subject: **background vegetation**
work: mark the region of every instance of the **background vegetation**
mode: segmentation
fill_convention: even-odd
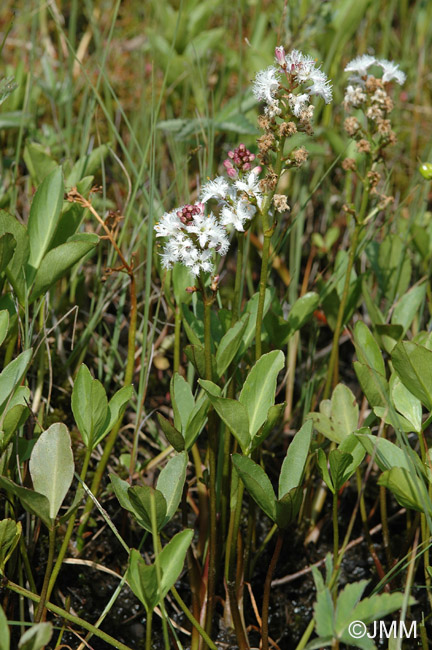
[[[196,200],[201,183],[223,172],[222,160],[240,141],[256,153],[258,110],[250,85],[257,71],[272,63],[276,44],[313,55],[334,83],[334,103],[316,105],[314,139],[299,133],[291,146],[307,146],[310,161],[299,170],[284,175],[277,191],[287,195],[291,211],[279,224],[272,242],[272,313],[264,327],[264,351],[282,347],[291,372],[279,374],[276,401],[287,402],[283,417],[264,444],[261,460],[274,484],[289,444],[309,412],[319,410],[347,261],[339,252],[348,250],[353,227],[343,204],[361,200],[361,186],[342,167],[343,159],[353,154],[353,146],[343,129],[344,65],[358,54],[370,53],[399,63],[408,80],[395,90],[392,123],[398,139],[386,161],[386,194],[394,200],[370,220],[361,245],[339,353],[339,378],[352,390],[360,406],[360,424],[386,428],[388,437],[409,457],[409,447],[428,468],[429,426],[417,438],[416,429],[373,413],[370,395],[353,370],[353,359],[361,360],[352,327],[360,319],[373,331],[390,375],[393,344],[423,333],[417,341],[430,351],[432,228],[430,182],[418,172],[421,164],[432,160],[431,75],[432,4],[426,0],[336,0],[266,1],[162,0],[5,2],[0,7],[2,51],[0,193],[1,235],[10,232],[9,216],[27,225],[36,188],[62,165],[65,194],[77,186],[85,202],[71,202],[47,238],[45,252],[77,235],[77,249],[57,275],[51,257],[25,287],[10,279],[26,258],[7,258],[6,240],[2,243],[0,308],[9,314],[0,356],[5,369],[19,355],[33,349],[3,401],[21,384],[29,392],[16,397],[20,409],[3,439],[0,469],[5,479],[30,488],[28,462],[37,438],[54,423],[64,423],[71,433],[76,470],[88,483],[99,480],[99,501],[107,513],[85,511],[90,518],[69,531],[73,539],[50,600],[93,624],[105,608],[103,629],[130,648],[144,647],[146,608],[106,570],[124,575],[128,556],[107,524],[113,521],[128,546],[139,547],[152,559],[153,546],[130,514],[120,508],[107,474],[113,473],[135,485],[153,485],[171,450],[155,411],[172,418],[170,387],[175,361],[175,330],[181,335],[180,371],[193,384],[195,370],[183,351],[190,335],[181,323],[181,304],[191,300],[161,268],[153,225],[165,211]],[[378,469],[363,463],[361,513],[350,540],[361,538],[340,577],[339,586],[366,578],[377,592],[387,584],[405,594],[404,617],[411,592],[419,602],[411,618],[429,624],[427,552],[432,509],[428,486],[418,504],[397,503],[391,490],[377,484]],[[334,550],[331,499],[324,501],[321,477],[315,459],[308,464],[304,503],[285,540],[270,604],[270,636],[282,648],[296,648],[313,617],[316,592],[308,568]],[[14,516],[24,531],[5,573],[17,585],[41,595],[47,560],[48,532],[32,511],[22,507],[10,484],[2,483],[4,518]],[[132,382],[134,390],[120,424],[87,436],[71,403],[72,389],[82,362],[101,383],[109,399]],[[247,543],[255,555],[262,544],[263,569],[245,559],[250,591],[244,591],[244,611],[252,642],[258,646],[260,623],[253,606],[261,608],[262,586],[273,550],[270,521],[257,509],[255,526]],[[167,629],[186,648],[190,646],[189,624],[171,597],[154,623],[152,648],[166,647]],[[12,648],[35,615],[27,601],[6,590],[2,605],[12,625]],[[319,295],[319,303],[302,328],[285,340],[282,324],[296,300],[310,290]],[[245,302],[258,290],[261,244],[259,229],[250,232],[244,266]],[[237,638],[223,614],[224,589],[221,582],[212,639],[220,647],[234,648]],[[340,536],[344,537],[357,497],[355,475],[338,496]],[[236,247],[232,248],[221,270],[220,306],[233,300]],[[189,526],[203,504],[198,498],[200,480],[190,471]],[[72,622],[77,634],[56,632],[49,647],[79,647],[77,621]],[[400,315],[399,300],[418,286],[411,319]],[[167,540],[186,523],[178,512],[168,526]],[[186,575],[177,587],[189,607],[191,599]],[[107,639],[92,637],[89,648],[111,648]],[[57,531],[56,558],[67,529],[67,519]],[[310,457],[314,456],[325,438],[315,435]],[[428,414],[432,406],[409,386]],[[106,442],[105,455],[109,470],[98,471]],[[206,442],[197,442],[205,465]],[[38,210],[52,210],[50,200]],[[390,582],[386,574],[397,564]],[[74,492],[64,502],[70,507]]]

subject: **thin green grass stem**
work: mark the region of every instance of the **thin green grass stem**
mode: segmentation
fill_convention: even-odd
[[[249,644],[238,605],[236,572],[237,564],[237,544],[242,508],[244,487],[243,482],[238,478],[237,474],[233,474],[231,484],[231,504],[234,500],[234,492],[237,491],[235,507],[231,510],[231,514],[226,545],[225,566],[225,576],[229,598],[230,610],[233,621],[239,647],[240,650],[248,650]]]
[[[365,187],[363,192],[361,205],[359,213],[356,219],[354,231],[350,245],[348,262],[344,286],[341,301],[339,306],[336,324],[333,339],[332,349],[329,363],[325,387],[324,390],[323,399],[327,399],[330,395],[331,389],[337,384],[338,380],[339,341],[343,324],[346,305],[348,300],[351,275],[355,259],[360,232],[363,226],[369,197],[369,188]]]
[[[251,575],[253,575],[256,565],[258,561],[265,549],[267,545],[271,540],[275,533],[277,532],[278,528],[277,524],[274,524],[268,533],[255,554],[251,563],[251,570],[250,568]]]
[[[133,266],[128,263],[120,250],[110,232],[102,221],[103,226],[111,243],[118,254],[122,264],[129,277],[130,281],[129,289],[130,293],[129,326],[127,361],[124,379],[124,385],[127,386],[131,384],[133,379],[135,363],[135,345],[137,321],[137,302],[136,283]],[[117,439],[120,428],[123,420],[123,415],[116,423],[106,439],[103,453],[95,472],[91,486],[91,491],[94,495],[98,494],[101,482],[113,448]],[[77,543],[78,550],[82,550],[84,544],[83,535],[93,506],[91,500],[87,499],[78,532]],[[98,214],[89,202],[85,200],[85,204],[100,223],[101,220]]]
[[[45,603],[45,608],[64,619],[90,632],[110,645],[118,650],[133,650],[129,647],[80,618],[71,614],[67,611],[47,601]],[[3,586],[20,595],[36,603],[40,603],[41,598],[37,595],[18,585],[6,579]]]
[[[56,528],[54,522],[49,530],[49,547],[47,563],[41,594],[40,600],[35,614],[35,623],[39,623],[42,619],[45,611],[45,605],[47,598],[47,593],[49,581],[51,574],[53,564],[55,549]]]
[[[314,629],[315,623],[314,619],[311,619],[302,637],[295,650],[304,650],[307,644],[309,639],[312,634]]]
[[[153,543],[155,558],[155,565],[158,590],[158,594],[161,594],[162,576],[162,571],[161,569],[159,555],[162,549],[160,538],[157,531],[156,508],[154,493],[151,493],[150,506],[151,522]],[[169,645],[167,618],[164,603],[164,599],[160,597],[160,603],[163,633],[164,642],[165,646],[165,650],[170,650]]]
[[[173,588],[172,586],[171,591],[176,601],[182,610],[185,615],[193,626],[199,633],[207,645],[210,650],[217,650],[217,646],[215,645],[202,627],[196,619],[192,614],[178,593],[174,586]]]
[[[232,308],[232,317],[231,326],[235,324],[239,318],[241,306],[242,298],[243,263],[244,257],[244,250],[245,234],[240,231],[237,235],[238,248],[237,251],[236,270],[233,301]]]
[[[339,536],[338,513],[338,495],[336,491],[333,495],[332,520],[333,518],[333,548],[334,562],[337,563],[338,554],[339,550]]]
[[[103,611],[94,625],[99,628],[100,626],[111,609],[126,582],[126,573],[121,579],[110,599]],[[86,644],[92,637],[92,633],[90,631],[84,640],[76,650],[85,650]]]
[[[48,586],[46,598],[49,600],[60,570],[69,545],[70,540],[72,535],[76,519],[75,514],[72,514],[69,520],[64,538],[56,561],[52,571]],[[81,480],[84,481],[87,473],[89,462],[91,457],[92,449],[87,447],[84,459],[83,465],[80,476]]]
[[[23,561],[26,573],[30,588],[33,593],[37,593],[37,590],[32,571],[28,555],[26,544],[24,539],[21,534],[19,542],[20,548],[20,555]],[[48,595],[46,599],[49,599]]]

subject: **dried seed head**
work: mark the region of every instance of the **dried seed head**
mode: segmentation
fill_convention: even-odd
[[[266,191],[270,190],[271,191],[275,189],[277,184],[278,180],[277,174],[274,171],[270,170],[267,174],[263,180],[261,180],[260,185],[261,190],[265,192]]]
[[[275,138],[273,134],[269,133],[268,133],[257,139],[259,149],[261,154],[266,155],[269,150],[273,149],[275,142]]]
[[[263,130],[267,131],[270,129],[271,123],[269,118],[265,115],[259,115],[258,118],[258,126]]]
[[[356,163],[354,159],[350,158],[345,158],[342,163],[342,168],[346,171],[350,170],[352,171],[356,171]]]
[[[391,124],[390,120],[386,119],[381,119],[377,121],[377,130],[380,135],[386,136],[390,134],[391,132]]]
[[[282,137],[289,137],[293,135],[297,132],[297,128],[294,122],[282,122],[279,126],[279,135]]]
[[[366,116],[370,119],[374,121],[376,121],[383,118],[383,113],[382,109],[377,106],[376,104],[372,104],[367,110],[366,112]]]
[[[275,194],[273,198],[273,201],[275,208],[278,212],[284,212],[289,210],[290,208],[287,202],[287,198],[286,195],[276,194]]]
[[[308,151],[303,147],[301,147],[293,151],[292,156],[292,160],[295,165],[299,167],[300,166],[307,160],[308,156]]]
[[[344,126],[345,130],[349,136],[353,137],[357,132],[360,128],[360,124],[357,119],[356,117],[347,117],[344,122]]]
[[[376,171],[369,171],[367,174],[368,181],[369,179],[370,188],[373,189],[376,187],[379,182],[381,178],[381,175]]]
[[[376,90],[383,87],[383,83],[382,83],[381,79],[376,78],[373,76],[369,76],[366,81],[366,91],[370,94],[374,93]]]
[[[371,149],[371,147],[369,141],[365,139],[361,139],[357,144],[357,148],[359,152],[370,153]]]

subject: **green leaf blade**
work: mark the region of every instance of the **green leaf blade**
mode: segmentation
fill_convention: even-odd
[[[74,472],[74,462],[69,431],[63,423],[57,423],[52,425],[40,435],[32,451],[29,467],[35,491],[47,497],[50,505],[50,518],[54,520],[72,483]]]
[[[57,167],[51,173],[47,175],[38,188],[33,199],[30,211],[28,223],[28,233],[30,245],[30,251],[28,263],[32,269],[37,270],[48,248],[50,241],[54,233],[63,203],[64,187],[61,167]]]

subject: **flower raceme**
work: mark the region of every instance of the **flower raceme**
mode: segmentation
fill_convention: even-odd
[[[198,202],[193,205],[186,205],[163,215],[155,227],[157,237],[165,237],[161,258],[163,267],[170,270],[177,261],[186,266],[194,276],[204,273],[214,273],[216,254],[225,255],[229,248],[229,231],[244,232],[263,204],[263,193],[266,189],[274,193],[275,185],[273,181],[274,173],[270,167],[266,179],[260,182],[261,166],[252,166],[256,156],[248,150],[243,143],[228,153],[228,157],[223,163],[228,179],[221,176],[209,181],[202,186]],[[275,50],[276,64],[257,74],[252,89],[257,99],[264,101],[267,124],[265,142],[259,140],[260,159],[268,165],[264,151],[273,148],[275,137],[272,132],[276,116],[284,117],[290,114],[299,119],[301,127],[307,132],[311,132],[311,121],[314,107],[310,103],[311,96],[318,95],[328,104],[332,98],[331,85],[323,71],[318,67],[313,59],[296,50],[286,54],[282,46]],[[272,204],[277,211],[289,210],[285,197],[277,194]],[[281,123],[281,138],[297,131],[294,123]],[[301,149],[293,154],[292,164],[300,165],[305,157]],[[207,207],[209,201],[213,201],[212,208],[216,214]],[[284,74],[288,88],[281,83]]]
[[[181,208],[165,214],[155,226],[156,237],[163,237],[167,239],[161,256],[163,268],[170,269],[178,261],[187,267],[193,275],[197,276],[201,272],[212,272],[214,268],[214,252],[225,255],[229,247],[229,241],[226,230],[212,213],[205,215],[205,205],[201,202],[194,205],[186,205]]]
[[[293,50],[287,54],[281,45],[275,49],[275,58],[276,66],[271,66],[257,73],[253,86],[253,91],[257,100],[266,102],[265,113],[271,119],[286,113],[287,109],[297,118],[310,120],[313,112],[313,107],[310,103],[310,98],[315,95],[320,96],[326,103],[330,103],[332,99],[332,89],[331,84],[326,75],[316,64],[313,58],[303,54],[298,50]],[[288,82],[288,89],[282,85],[283,74]],[[293,91],[300,89],[298,93]]]
[[[404,83],[406,76],[394,62],[382,59],[377,59],[373,56],[367,55],[362,55],[354,59],[346,65],[345,72],[351,72],[345,94],[344,101],[346,107],[350,106],[357,108],[367,103],[371,104],[368,117],[375,120],[383,117],[384,113],[390,111],[385,109],[387,95],[387,85],[392,81],[396,81],[400,86]],[[369,70],[372,66],[376,69],[381,68],[382,73],[381,77],[369,74]]]
[[[221,176],[209,181],[201,188],[200,201],[193,205],[186,205],[163,215],[159,222],[155,225],[156,236],[166,238],[161,257],[163,267],[170,270],[177,261],[186,266],[195,277],[202,272],[214,273],[215,254],[225,255],[229,248],[228,230],[244,231],[247,223],[252,219],[262,203],[262,193],[260,189],[258,177],[262,169],[258,166],[246,173],[242,172],[246,164],[244,160],[238,166],[240,170],[238,177],[230,182]],[[218,211],[216,215],[207,209],[206,203],[211,200],[216,200],[218,204]],[[244,145],[240,145],[241,151],[245,151]],[[248,154],[248,158],[254,159],[254,155]]]
[[[345,72],[350,73],[344,97],[344,104],[347,111],[353,108],[362,110],[367,119],[362,125],[357,117],[353,116],[349,117],[345,120],[345,129],[349,136],[357,140],[357,147],[359,151],[369,153],[377,146],[380,153],[384,147],[396,141],[396,136],[392,130],[389,115],[393,108],[393,102],[390,96],[390,84],[393,80],[400,85],[404,83],[406,76],[393,61],[379,59],[369,55],[362,55],[354,59],[346,65]]]

